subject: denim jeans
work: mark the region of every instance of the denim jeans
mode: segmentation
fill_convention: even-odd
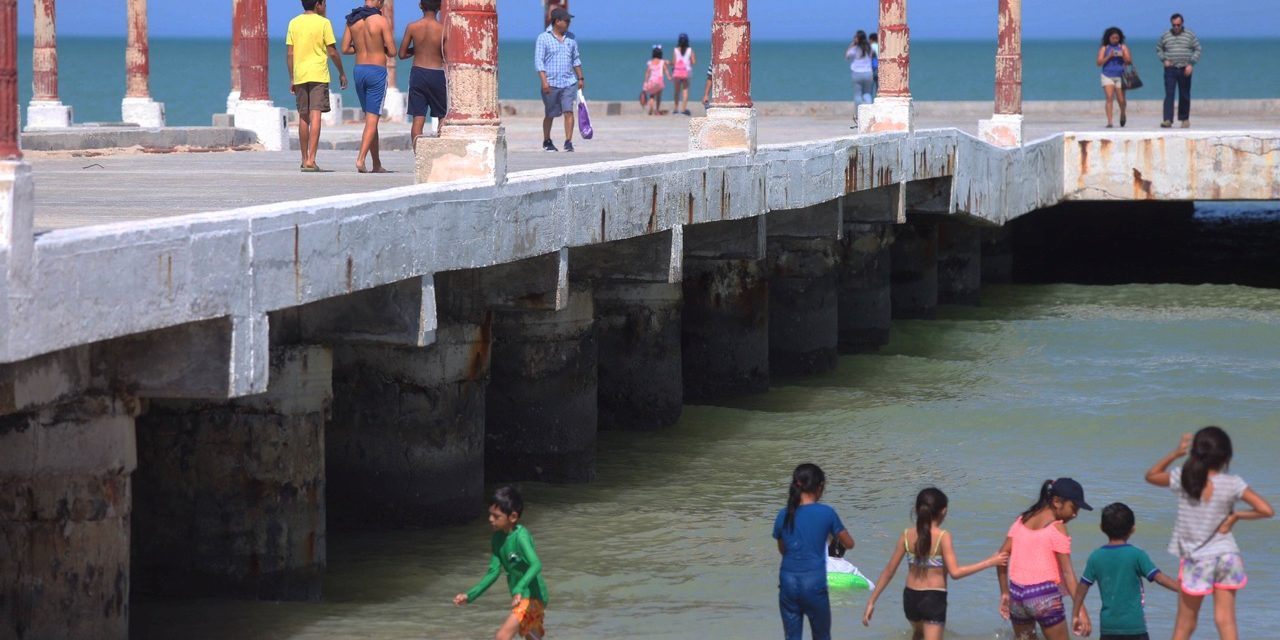
[[[1185,73],[1185,68],[1171,67],[1164,67],[1164,74],[1165,96],[1163,106],[1163,121],[1172,122],[1174,114],[1174,97],[1175,87],[1179,95],[1177,117],[1178,121],[1185,121],[1189,119],[1191,92],[1191,77]]]
[[[854,102],[855,106],[861,104],[868,104],[872,103],[874,99],[875,85],[872,72],[856,72],[852,74],[852,79],[854,90]]]
[[[831,619],[826,572],[824,570],[815,572],[779,572],[779,604],[786,640],[801,640],[803,636],[803,618],[808,617],[813,640],[830,640]]]

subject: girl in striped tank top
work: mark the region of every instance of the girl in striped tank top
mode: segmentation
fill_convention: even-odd
[[[1231,531],[1237,521],[1274,517],[1274,511],[1269,503],[1250,488],[1241,477],[1227,473],[1232,456],[1231,440],[1224,430],[1215,426],[1206,426],[1193,435],[1184,433],[1177,448],[1159,460],[1146,474],[1145,479],[1156,486],[1167,487],[1177,496],[1179,504],[1176,521],[1168,551],[1180,559],[1179,577],[1180,591],[1174,634],[1174,640],[1189,639],[1196,628],[1199,611],[1205,596],[1212,594],[1214,599],[1214,617],[1220,637],[1225,640],[1236,640],[1235,592],[1247,584],[1243,561]],[[1183,467],[1168,469],[1173,462],[1184,455],[1188,456]],[[1236,512],[1234,505],[1244,500],[1253,510]]]

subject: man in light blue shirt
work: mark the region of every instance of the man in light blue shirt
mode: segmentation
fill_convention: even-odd
[[[553,152],[558,151],[551,139],[551,129],[554,118],[563,115],[565,131],[565,152],[573,152],[572,137],[574,126],[574,113],[576,93],[585,87],[577,41],[568,31],[572,15],[562,8],[557,8],[551,12],[551,25],[536,40],[535,65],[541,80],[541,88],[545,109],[543,125],[544,140],[543,151]]]

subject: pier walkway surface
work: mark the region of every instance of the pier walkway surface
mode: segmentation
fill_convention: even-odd
[[[344,194],[375,191],[414,184],[413,153],[406,150],[383,151],[384,164],[393,174],[359,176],[354,169],[355,151],[342,148],[358,143],[360,126],[349,124],[325,127],[317,163],[328,172],[308,175],[297,171],[298,152],[145,153],[138,149],[72,152],[26,152],[35,177],[35,224],[37,232],[105,223],[147,219]],[[588,142],[575,135],[576,154],[541,151],[541,117],[504,116],[508,147],[508,172],[513,172],[627,159],[687,151],[689,118],[682,116],[595,116],[596,137]],[[758,144],[770,145],[853,136],[849,118],[829,110],[819,115],[760,115],[758,122]],[[1066,132],[1102,132],[1105,121],[1099,100],[1039,108],[1028,102],[1026,138],[1032,140]],[[1194,118],[1192,131],[1280,129],[1280,115],[1253,110],[1218,109]],[[976,136],[978,116],[966,103],[920,103],[916,129],[955,128]],[[1108,130],[1117,133],[1159,131],[1159,104],[1154,102],[1132,102],[1127,128]],[[384,123],[380,129],[385,139],[404,148],[409,125]],[[557,120],[552,133],[558,147],[562,144],[563,124]]]

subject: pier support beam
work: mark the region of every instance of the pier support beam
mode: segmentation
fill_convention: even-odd
[[[859,353],[875,351],[889,341],[892,316],[891,293],[891,245],[893,241],[892,225],[881,223],[846,222],[838,247],[840,254],[837,265],[838,279],[838,347],[841,353]]]
[[[880,36],[879,73],[880,82],[878,91],[873,104],[859,106],[858,119],[860,133],[869,133],[913,130],[914,110],[909,84],[910,36],[907,18],[907,0],[879,0],[879,22],[878,31]]]
[[[326,559],[325,425],[331,404],[332,359],[328,348],[312,346],[273,348],[268,392],[220,403],[182,400],[152,400],[148,412],[138,419],[140,469],[135,488],[135,582],[139,590],[163,593],[212,594],[274,600],[319,600]]]
[[[955,220],[950,219],[938,221],[937,283],[939,304],[979,305],[982,277],[982,257],[981,230],[978,226]]]
[[[891,292],[892,314],[894,319],[932,319],[935,315],[938,302],[938,226],[929,222],[910,221],[904,224],[894,225],[894,239],[891,250]]]
[[[677,227],[669,231],[570,249],[571,281],[593,287],[596,337],[598,348],[598,408],[600,429],[649,430],[670,426],[680,418],[683,406],[681,338],[683,228]]]
[[[124,640],[128,634],[130,578],[130,548],[131,474],[136,467],[135,429],[136,401],[87,392],[78,398],[0,417],[0,626],[0,636],[16,638],[98,638]]]
[[[235,123],[237,128],[253,131],[265,150],[278,151],[286,149],[288,142],[286,113],[284,109],[276,107],[270,98],[268,80],[268,41],[266,0],[240,0],[236,16],[240,24],[240,58],[241,94],[234,111]]]
[[[751,27],[748,17],[748,0],[714,0],[714,12],[712,28],[712,101],[705,118],[692,118],[690,124],[690,150],[729,149],[745,149],[754,154],[756,147],[756,115],[751,97]]]
[[[980,228],[981,240],[981,278],[983,283],[1004,284],[1012,282],[1013,257],[1011,229],[1007,226],[985,227]]]
[[[487,482],[530,480],[553,482],[585,482],[594,479],[598,417],[597,398],[597,347],[593,325],[594,311],[591,290],[574,287],[560,310],[495,311],[491,382],[486,395],[485,448],[485,473]]]
[[[27,129],[68,128],[72,122],[72,108],[62,103],[59,97],[58,74],[58,61],[55,0],[35,0],[33,17],[34,31],[32,60],[33,66],[32,74],[33,94],[27,110]]]
[[[769,285],[763,263],[766,239],[765,218],[699,224],[685,228],[683,279],[682,349],[684,396],[688,403],[708,402],[767,391],[769,383]]]
[[[1021,29],[1021,0],[998,0],[998,47],[996,59],[995,92],[995,105],[993,118],[979,122],[979,137],[984,141],[997,146],[1008,147],[1021,146],[1023,141]]]
[[[420,526],[460,523],[473,519],[478,505],[483,504],[485,411],[486,386],[489,378],[492,314],[485,314],[476,322],[445,321],[435,330],[435,343],[423,348],[362,344],[335,346],[335,412],[325,441],[332,521],[345,526],[375,525]]]
[[[156,128],[165,126],[164,104],[155,101],[151,98],[149,90],[149,43],[147,5],[147,0],[127,0],[127,42],[125,59],[126,63],[126,95],[122,102],[122,121],[149,128]]]
[[[497,89],[498,20],[496,0],[450,0],[445,21],[445,48],[446,72],[450,80],[449,108],[437,137],[421,136],[415,142],[415,173],[417,183],[434,183],[458,180],[476,180],[501,184],[506,182],[507,158],[505,131],[501,125]]]
[[[840,200],[791,211],[775,211],[767,214],[768,237],[766,267],[769,283],[769,370],[771,375],[803,375],[830,370],[836,366],[839,328],[838,277],[836,267],[838,252],[838,236],[842,225]]]

